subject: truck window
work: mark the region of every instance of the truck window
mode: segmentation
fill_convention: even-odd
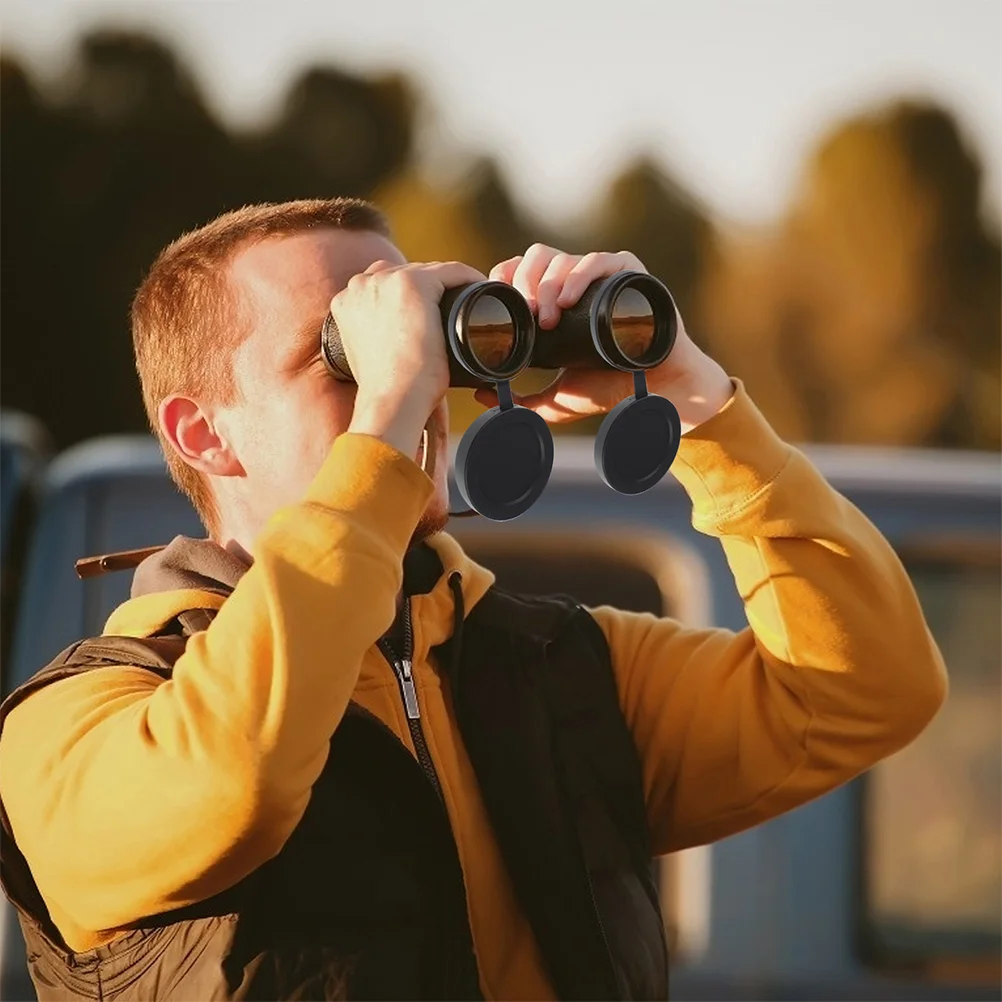
[[[866,941],[871,958],[885,965],[921,966],[947,974],[997,978],[1002,934],[1002,676],[1002,592],[998,538],[974,546],[902,547],[900,551],[950,674],[950,693],[944,708],[917,741],[875,769],[867,779],[864,797],[864,887]]]

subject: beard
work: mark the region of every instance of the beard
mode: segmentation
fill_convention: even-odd
[[[437,496],[432,499],[422,515],[411,538],[411,546],[418,544],[431,536],[443,531],[449,522],[448,503],[443,504]]]

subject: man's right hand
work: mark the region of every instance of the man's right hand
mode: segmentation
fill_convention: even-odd
[[[340,332],[345,353],[358,387],[352,421],[347,431],[374,435],[411,457],[415,457],[423,428],[448,389],[450,378],[447,352],[438,305],[445,289],[485,279],[485,275],[460,262],[396,265],[378,260],[362,273],[351,278],[346,287],[331,300],[330,308]]]

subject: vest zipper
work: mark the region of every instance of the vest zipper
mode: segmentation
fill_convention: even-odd
[[[400,689],[408,725],[418,762],[440,800],[445,803],[439,779],[422,730],[420,708],[413,676],[413,635],[410,598],[406,596],[403,601],[402,614],[404,633],[404,649],[399,657],[387,637],[381,638],[376,644],[393,669]]]

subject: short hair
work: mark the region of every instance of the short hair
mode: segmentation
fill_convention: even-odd
[[[158,413],[161,402],[170,395],[209,396],[220,404],[232,403],[237,392],[230,359],[249,332],[239,321],[238,299],[228,277],[228,265],[237,250],[255,241],[322,228],[374,232],[389,238],[387,218],[372,204],[355,198],[332,198],[249,205],[223,214],[202,227],[181,235],[159,254],[137,291],[131,306],[131,325],[136,365],[148,420],[162,447],[172,479],[190,499],[210,534],[219,530],[219,513],[207,479],[183,460],[165,438],[159,424]]]

